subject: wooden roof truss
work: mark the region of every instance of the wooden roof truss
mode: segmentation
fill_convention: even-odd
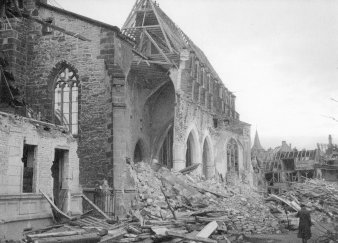
[[[163,19],[163,16],[159,16],[159,9],[156,5],[152,0],[137,0],[133,7],[133,8],[124,24],[122,28],[122,32],[129,37],[134,40],[137,44],[136,49],[144,55],[149,56],[156,60],[160,64],[167,64],[174,65],[174,64],[170,57],[174,54],[178,54],[178,51],[174,48],[171,31],[166,25]],[[152,48],[156,48],[156,53],[150,52],[149,49],[150,43]]]

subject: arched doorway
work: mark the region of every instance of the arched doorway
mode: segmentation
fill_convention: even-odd
[[[207,139],[204,140],[203,149],[203,153],[202,157],[203,161],[202,162],[203,168],[202,172],[206,179],[208,179],[212,177],[213,175],[212,169],[213,169],[211,154],[211,149],[209,144],[207,141]]]
[[[134,156],[133,160],[135,163],[140,162],[144,159],[143,149],[142,148],[141,141],[139,140],[135,146],[134,152]]]
[[[159,160],[162,165],[165,166],[170,169],[173,167],[173,127],[171,124],[171,126],[167,132],[166,136],[162,144],[159,154]]]
[[[196,146],[196,142],[192,134],[192,132],[190,132],[190,133],[187,140],[186,147],[186,167],[190,166],[195,163],[197,163]]]
[[[235,139],[231,138],[228,143],[227,146],[227,167],[228,173],[231,172],[236,171],[234,172],[239,172],[239,168],[238,149],[238,145]]]

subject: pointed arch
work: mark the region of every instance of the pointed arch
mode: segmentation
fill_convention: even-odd
[[[208,179],[214,176],[215,172],[214,156],[213,152],[213,148],[211,139],[209,134],[206,134],[203,140],[202,163],[202,167],[203,165],[202,171],[203,175]]]
[[[199,140],[199,136],[195,125],[191,125],[187,131],[186,137],[185,142],[186,140],[185,155],[185,166],[187,167],[194,164],[201,163],[200,147]]]
[[[57,63],[50,74],[48,86],[49,89],[53,95],[53,113],[52,119],[55,124],[63,125],[67,126],[69,131],[74,135],[78,135],[79,106],[80,86],[80,82],[77,69],[72,65],[66,61],[62,61]]]
[[[240,173],[238,172],[242,169],[243,157],[243,144],[239,141],[236,139],[232,137],[231,137],[227,140],[226,144],[227,158],[227,169],[228,173],[231,172],[235,172],[238,174]]]
[[[142,140],[140,138],[135,145],[134,150],[133,156],[133,160],[135,163],[143,161],[145,158],[145,146]]]
[[[162,165],[167,167],[168,168],[173,168],[173,121],[170,121],[169,125],[167,126],[165,130],[160,137],[156,141],[155,146],[156,156]]]

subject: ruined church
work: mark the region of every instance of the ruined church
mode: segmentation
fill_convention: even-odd
[[[10,224],[20,223],[25,227],[27,220],[36,224],[51,217],[50,207],[40,192],[55,196],[53,201],[66,211],[82,212],[81,192],[92,198],[96,187],[106,180],[114,196],[114,213],[123,214],[134,198],[136,192],[133,180],[125,165],[142,161],[175,170],[180,170],[195,164],[200,164],[197,170],[207,179],[215,176],[232,183],[244,180],[251,181],[252,172],[250,146],[250,125],[241,121],[235,105],[236,97],[223,83],[203,52],[194,43],[166,14],[153,0],[137,0],[122,28],[117,27],[53,6],[42,0],[4,0],[1,5],[0,46],[0,135],[0,212],[10,212],[0,217],[6,223],[0,226],[10,230]],[[70,191],[66,205],[60,192],[66,189]]]

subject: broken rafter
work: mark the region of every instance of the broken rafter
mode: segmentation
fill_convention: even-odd
[[[84,199],[95,209],[103,216],[108,220],[110,220],[112,219],[97,206],[88,198],[83,194],[81,195],[83,199]]]
[[[147,31],[148,30],[144,30],[144,32],[147,36],[149,39],[159,51],[163,56],[168,63],[172,63],[171,62],[168,57],[167,57],[163,51],[158,45],[156,42]]]
[[[47,195],[48,194],[45,194],[40,188],[39,192],[40,191],[42,195],[43,195],[54,210],[55,210],[61,215],[66,218],[70,220],[73,218],[69,216],[60,210],[51,200]]]
[[[171,212],[173,216],[174,219],[177,220],[177,218],[176,214],[169,201],[169,199],[167,195],[166,195],[164,190],[162,186],[161,189],[160,187],[162,193],[163,193],[165,200],[168,206],[168,208]],[[162,180],[162,184],[164,184],[163,182]]]

